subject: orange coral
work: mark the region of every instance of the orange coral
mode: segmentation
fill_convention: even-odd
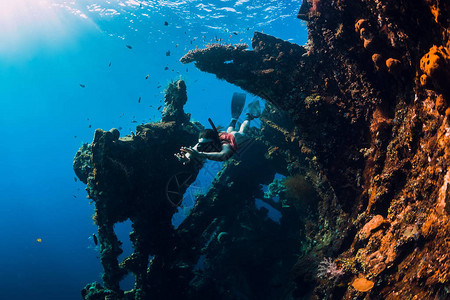
[[[383,60],[382,55],[376,53],[372,55],[372,60],[374,63],[376,70],[378,70],[382,69],[384,64],[383,65]]]
[[[360,21],[359,19],[355,25],[355,30],[356,32],[360,32],[361,34],[361,29],[366,28],[367,28],[368,24],[368,21],[365,19],[360,19]]]
[[[442,46],[438,46],[434,45],[427,54],[422,57],[420,61],[420,67],[423,73],[425,73],[432,82],[435,88],[441,89],[445,89],[450,83],[450,55],[449,51],[446,47]]]
[[[369,38],[371,37],[367,38],[364,38],[364,47],[365,49],[371,51],[369,50],[373,50],[374,42],[373,43],[373,38]]]
[[[353,281],[352,285],[357,291],[364,292],[370,291],[373,288],[374,284],[375,283],[362,277],[359,277]]]
[[[313,13],[317,13],[318,11],[319,0],[312,0],[311,3],[311,12]]]
[[[375,139],[376,134],[381,130],[389,128],[392,124],[393,121],[387,117],[385,112],[380,109],[382,108],[377,108],[373,113],[370,128],[370,130],[374,137]]]
[[[423,234],[425,237],[429,237],[435,234],[437,229],[438,224],[437,223],[437,217],[435,213],[433,213],[429,215],[427,219],[423,224],[421,229]]]
[[[392,58],[390,58],[386,60],[386,65],[388,69],[388,72],[394,74],[398,73],[401,69],[401,63],[399,60]]]
[[[431,5],[430,4],[430,8],[431,12],[435,19],[435,23],[436,21],[438,24],[439,13],[440,15],[440,10],[438,6],[438,3],[436,3]]]
[[[376,215],[367,223],[365,224],[360,233],[362,238],[367,238],[371,235],[370,234],[383,226],[387,225],[390,223],[388,221],[384,219],[381,215]]]
[[[420,67],[423,72],[427,75],[431,77],[435,75],[435,73],[439,71],[448,66],[450,58],[449,52],[447,48],[442,46],[438,47],[434,45],[427,54],[422,57],[420,61]]]
[[[429,79],[427,75],[426,74],[422,74],[420,78],[420,82],[422,86],[427,87],[429,84]]]
[[[444,95],[438,95],[436,99],[435,106],[437,110],[438,110],[440,114],[444,114],[447,108],[447,104],[443,96]]]

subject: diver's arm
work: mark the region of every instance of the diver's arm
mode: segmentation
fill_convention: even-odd
[[[204,158],[216,161],[225,161],[230,158],[233,154],[233,150],[229,144],[223,144],[222,146],[222,150],[219,152],[200,152],[196,149],[192,148],[182,148],[181,150],[187,154],[190,154],[189,158],[193,157]]]
[[[184,153],[188,160],[189,160],[193,157],[194,157],[192,153],[193,152],[186,152]],[[194,146],[190,148],[194,150],[197,152],[198,152],[197,148],[198,148],[199,143],[198,143]]]
[[[191,158],[196,157],[200,158],[197,154],[197,157],[194,153],[194,152],[199,153],[197,149],[199,144],[197,143],[196,145],[191,148],[183,147],[181,148],[179,153],[174,154],[174,155],[178,160],[184,164],[186,164],[190,162],[191,160]],[[185,150],[188,149],[194,150],[190,152],[190,151]]]
[[[223,144],[222,146],[222,150],[219,152],[199,152],[200,156],[201,157],[215,161],[225,161],[229,159],[233,154],[233,151],[230,145],[228,144]]]

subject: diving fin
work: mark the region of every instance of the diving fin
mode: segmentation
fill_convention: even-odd
[[[241,114],[245,105],[246,96],[247,95],[243,93],[239,93],[235,92],[233,95],[231,105],[231,110],[232,118],[237,120]]]
[[[247,113],[254,117],[259,117],[261,114],[261,109],[260,104],[258,100],[255,100],[248,105],[247,109]]]

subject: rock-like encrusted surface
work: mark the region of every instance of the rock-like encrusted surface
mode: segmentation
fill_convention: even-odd
[[[95,283],[86,286],[81,295],[87,299],[236,299],[449,299],[450,281],[449,237],[450,189],[450,56],[450,3],[441,0],[395,1],[363,0],[304,0],[298,16],[308,23],[309,43],[304,47],[261,33],[255,33],[250,51],[247,45],[213,45],[189,52],[181,61],[195,64],[200,70],[212,73],[268,101],[261,118],[261,130],[250,132],[252,140],[221,168],[208,192],[197,197],[196,205],[178,229],[171,227],[170,220],[180,199],[166,196],[175,175],[182,182],[181,195],[196,175],[202,164],[180,165],[173,156],[180,146],[194,144],[198,130],[181,108],[186,101],[185,86],[182,80],[168,87],[162,121],[138,126],[135,135],[120,138],[117,130],[105,131],[97,130],[92,144],[83,146],[75,156],[74,167],[77,175],[87,186],[89,195],[96,205],[94,220],[98,226],[105,287]],[[130,236],[135,252],[119,264],[120,243],[114,233],[113,224],[127,219],[133,221],[133,231]],[[125,293],[118,288],[121,277],[130,272],[136,275],[136,288]],[[270,219],[275,210],[282,216],[279,222]],[[285,180],[273,179],[277,173],[288,176]]]
[[[92,144],[81,146],[74,160],[74,168],[77,175],[87,186],[88,196],[96,204],[93,219],[98,228],[98,239],[100,247],[100,258],[105,271],[103,280],[108,292],[86,288],[82,295],[87,299],[100,299],[92,295],[106,296],[122,297],[118,282],[131,271],[136,277],[136,294],[145,297],[145,287],[149,257],[166,253],[171,246],[172,238],[174,234],[171,219],[176,210],[182,195],[190,183],[194,181],[201,166],[200,161],[184,166],[175,159],[173,154],[179,151],[181,146],[194,144],[197,140],[200,125],[189,122],[189,115],[184,113],[183,106],[187,100],[185,82],[180,80],[169,85],[165,100],[165,106],[161,122],[139,125],[133,135],[122,137],[117,129],[106,131],[97,128]],[[122,253],[121,244],[114,232],[114,224],[128,219],[132,221],[133,231],[130,236],[135,252],[119,264],[117,257]],[[178,179],[180,184],[176,184]]]
[[[311,297],[319,299],[349,299],[369,297],[387,299],[443,299],[449,297],[449,227],[450,197],[448,193],[450,169],[449,49],[450,6],[448,2],[436,0],[420,1],[346,1],[304,0],[298,16],[308,22],[309,40],[306,49],[256,32],[252,42],[253,50],[233,50],[226,59],[213,55],[218,47],[211,47],[188,54],[200,70],[210,72],[285,109],[297,127],[290,137],[298,142],[297,150],[284,155],[295,166],[300,161],[307,163],[306,175],[320,196],[317,218],[304,218],[306,235],[304,254],[293,269],[297,287],[292,292],[296,298]],[[324,257],[333,257],[338,268],[344,271],[343,276],[317,278],[314,271],[306,266],[316,264]],[[355,281],[359,276],[367,279]]]

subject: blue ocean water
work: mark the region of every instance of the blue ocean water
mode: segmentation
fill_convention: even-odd
[[[122,136],[128,134],[140,123],[159,120],[160,114],[157,108],[162,104],[164,89],[171,80],[185,79],[188,91],[188,102],[184,109],[192,114],[192,118],[207,125],[207,118],[212,117],[217,125],[227,125],[230,117],[230,101],[232,93],[240,89],[216,78],[212,75],[200,72],[192,65],[183,65],[178,61],[187,51],[204,45],[217,38],[226,43],[250,42],[254,31],[261,31],[300,44],[306,44],[306,26],[296,18],[301,0],[227,0],[201,1],[191,0],[169,1],[108,1],[18,0],[12,1],[0,0],[0,118],[2,141],[0,149],[0,230],[2,237],[0,279],[0,299],[80,299],[80,289],[89,282],[100,281],[102,270],[97,251],[89,238],[96,230],[91,218],[94,208],[86,198],[85,185],[76,180],[72,167],[73,157],[82,143],[91,142],[95,128],[119,128]],[[129,228],[126,224],[117,228],[120,240],[126,239]],[[125,244],[125,252],[132,250]]]

